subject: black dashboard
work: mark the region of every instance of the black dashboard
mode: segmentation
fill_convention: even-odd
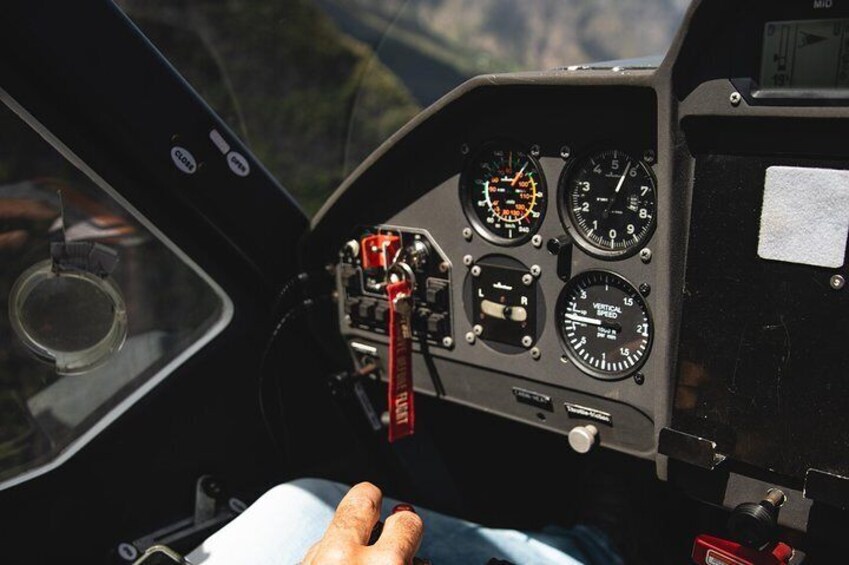
[[[350,176],[315,220],[302,252],[304,263],[335,266],[338,297],[333,321],[357,366],[384,366],[389,355],[387,281],[396,259],[405,257],[413,284],[413,370],[416,391],[568,435],[575,450],[583,451],[595,444],[657,462],[659,477],[706,471],[737,487],[718,502],[730,505],[745,498],[749,476],[797,490],[801,514],[813,499],[840,506],[849,504],[849,465],[843,453],[849,441],[849,428],[839,415],[847,395],[846,312],[846,236],[840,194],[848,200],[849,147],[845,142],[849,62],[847,10],[833,2],[695,2],[667,58],[654,69],[629,66],[575,67],[547,72],[484,76],[471,80],[421,114],[388,141]],[[808,190],[829,199],[793,212],[791,193]],[[827,226],[827,236],[796,237],[808,228],[781,229],[805,218]],[[810,53],[801,49],[821,49],[815,70],[808,72]],[[802,529],[805,521],[790,511],[785,519]]]

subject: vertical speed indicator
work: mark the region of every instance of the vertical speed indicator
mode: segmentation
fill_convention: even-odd
[[[561,216],[564,222],[569,221],[577,234],[576,241],[589,254],[603,258],[611,259],[631,255],[646,243],[654,231],[656,220],[656,184],[652,172],[645,163],[620,150],[610,150],[593,155],[567,169],[561,179]]]
[[[608,271],[587,271],[570,280],[558,300],[557,312],[561,339],[569,358],[584,372],[600,379],[613,380],[625,377],[636,372],[645,362],[650,350],[653,338],[653,325],[650,313],[643,297],[638,290],[623,277]]]
[[[467,218],[478,233],[491,242],[502,245],[517,245],[526,241],[537,231],[543,220],[547,204],[545,180],[536,159],[518,144],[486,145],[468,161],[460,181],[461,197]]]

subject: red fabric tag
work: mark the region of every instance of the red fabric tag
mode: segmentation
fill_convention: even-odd
[[[395,301],[399,295],[411,296],[411,285],[406,280],[386,285],[390,308],[389,323],[389,336],[390,336],[388,369],[389,373],[388,398],[388,408],[390,417],[389,428],[389,443],[413,434],[415,419],[411,350],[412,346],[411,326],[407,330],[407,335],[403,335],[402,326],[404,316],[397,311]],[[408,325],[412,319],[408,316]]]

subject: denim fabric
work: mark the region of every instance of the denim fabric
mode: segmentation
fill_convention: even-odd
[[[299,562],[312,544],[322,536],[334,513],[335,508],[349,487],[333,482],[316,479],[301,479],[273,488],[236,519],[208,539],[187,557],[193,565],[293,565]],[[604,533],[594,528],[580,525],[570,529],[551,527],[539,532],[529,532],[490,528],[416,507],[425,524],[425,533],[418,556],[429,559],[436,565],[485,565],[489,559],[496,557],[520,565],[574,565],[580,563],[614,565],[624,563]],[[384,498],[382,511],[384,519],[399,501]]]

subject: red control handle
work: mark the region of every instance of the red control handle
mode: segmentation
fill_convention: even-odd
[[[697,565],[787,565],[793,555],[793,549],[786,544],[780,542],[761,551],[744,546],[738,543],[701,533],[696,539],[693,547],[692,558]]]

